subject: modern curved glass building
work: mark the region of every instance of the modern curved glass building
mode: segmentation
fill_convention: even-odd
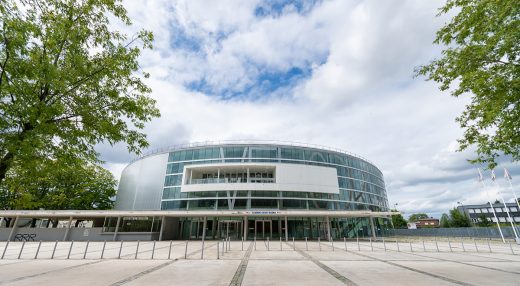
[[[172,147],[146,155],[134,161],[125,168],[122,174],[116,201],[116,209],[128,211],[159,211],[167,216],[162,219],[163,228],[169,230],[171,239],[195,239],[203,236],[207,239],[229,237],[241,239],[289,237],[315,239],[319,237],[327,239],[344,237],[377,236],[390,226],[388,202],[382,173],[375,165],[360,157],[346,152],[325,147],[302,144],[260,141],[234,141],[224,142],[198,143]]]

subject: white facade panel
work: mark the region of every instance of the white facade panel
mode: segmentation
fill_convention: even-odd
[[[150,210],[161,210],[161,201],[164,184],[164,180],[166,173],[166,168],[168,157],[168,152],[147,157],[137,161],[131,164],[124,169],[121,176],[121,182],[118,191],[115,209]]]
[[[215,164],[191,165],[184,168],[184,178],[187,178],[191,170],[201,168],[206,169],[229,168],[233,166],[244,168],[265,167],[275,167],[275,183],[227,183],[205,184],[189,184],[189,180],[185,179],[181,188],[181,192],[216,191],[239,190],[279,191],[315,192],[322,193],[339,194],[339,189],[336,169],[331,167],[292,164],[270,163],[250,163],[228,164]]]

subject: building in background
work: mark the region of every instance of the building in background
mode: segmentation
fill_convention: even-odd
[[[483,215],[489,219],[489,221],[496,222],[496,220],[493,214],[493,210],[489,204],[490,203],[475,205],[462,205],[457,207],[458,210],[467,214],[473,223],[477,223],[481,221],[480,217]],[[506,210],[503,203],[494,203],[493,206],[497,217],[500,223],[504,223],[509,222],[508,216]],[[513,222],[520,223],[520,211],[516,203],[505,203],[513,220]]]

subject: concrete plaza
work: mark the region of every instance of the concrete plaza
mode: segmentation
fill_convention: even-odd
[[[520,285],[520,246],[484,241],[423,241],[419,239],[394,241],[387,239],[384,243],[380,239],[376,242],[362,241],[309,242],[301,241],[256,241],[231,241],[223,246],[223,241],[211,241],[206,241],[203,249],[201,241],[184,241],[138,242],[132,241],[116,242],[76,242],[42,242],[10,242],[6,250],[6,242],[0,242],[0,254],[4,257],[0,261],[0,285],[199,285],[498,285]]]

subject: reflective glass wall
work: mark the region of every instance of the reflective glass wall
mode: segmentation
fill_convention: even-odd
[[[375,166],[364,160],[347,154],[319,149],[284,145],[232,145],[212,146],[187,149],[170,152],[167,165],[163,191],[161,209],[166,210],[223,210],[246,209],[279,210],[357,210],[388,211],[388,203],[382,174]],[[220,190],[184,193],[180,192],[184,166],[192,164],[231,163],[235,164],[240,162],[264,162],[298,164],[332,167],[336,169],[340,193],[336,194],[290,191],[220,191]]]

